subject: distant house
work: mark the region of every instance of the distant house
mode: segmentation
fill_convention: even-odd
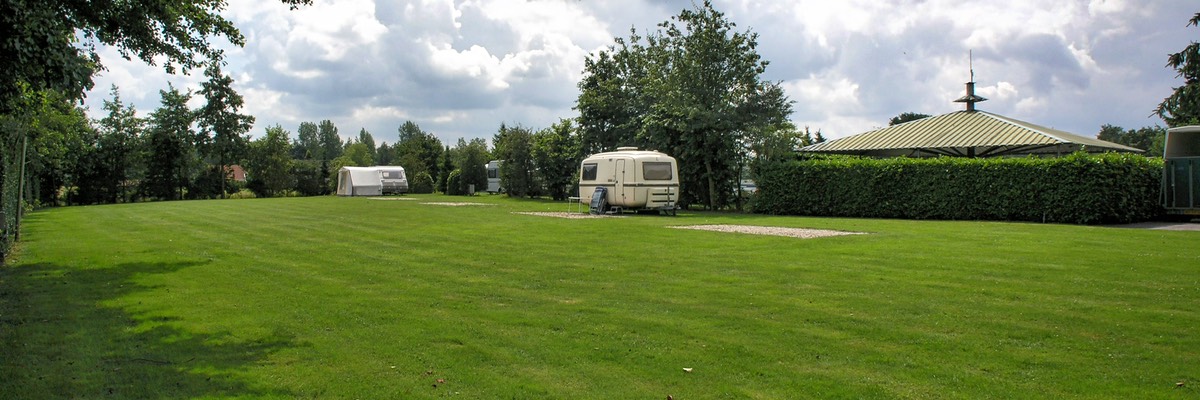
[[[232,180],[241,182],[245,182],[247,178],[246,172],[242,166],[238,165],[231,165],[226,167],[226,173]]]
[[[975,109],[975,103],[987,100],[974,94],[974,82],[967,82],[966,87],[967,95],[954,101],[966,103],[966,110],[921,119],[805,147],[800,152],[842,154],[881,157],[935,157],[939,156],[972,157],[1021,156],[1030,155],[1062,155],[1082,150],[1088,152],[1142,152],[1142,150],[1085,136],[1078,135]]]

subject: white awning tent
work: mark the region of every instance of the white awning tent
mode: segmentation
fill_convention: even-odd
[[[339,171],[338,178],[337,195],[342,196],[377,196],[382,194],[382,182],[380,169],[372,167],[342,167]]]
[[[387,194],[402,194],[408,191],[408,183],[403,167],[397,166],[375,166],[371,167],[343,167],[339,170],[338,177],[337,196],[375,196]]]

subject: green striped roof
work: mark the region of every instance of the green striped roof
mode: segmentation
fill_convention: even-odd
[[[1080,150],[1091,152],[1117,151],[1122,152],[1141,152],[1141,150],[1091,137],[1082,136],[982,111],[955,112],[908,122],[848,137],[816,144],[802,148],[804,152],[851,154],[886,157],[901,156],[976,156],[980,157],[1033,154],[1065,154]]]

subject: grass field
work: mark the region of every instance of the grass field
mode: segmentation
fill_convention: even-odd
[[[331,197],[147,203],[43,210],[28,215],[17,256],[0,273],[0,398],[554,398],[558,399],[877,398],[1200,398],[1200,233],[1098,227],[980,222],[829,219],[709,213],[576,220],[513,214],[517,211],[565,211],[564,203],[481,197],[410,196],[394,201]],[[832,229],[870,234],[809,239],[672,229],[668,225],[733,224]],[[424,203],[465,201],[488,205],[451,207]]]

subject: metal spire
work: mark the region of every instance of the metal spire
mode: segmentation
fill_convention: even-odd
[[[966,83],[966,95],[954,101],[957,102],[966,103],[966,111],[975,111],[974,103],[985,101],[988,99],[975,95],[974,90],[975,81],[974,83],[973,60],[973,51],[969,49],[969,63],[970,81]]]

